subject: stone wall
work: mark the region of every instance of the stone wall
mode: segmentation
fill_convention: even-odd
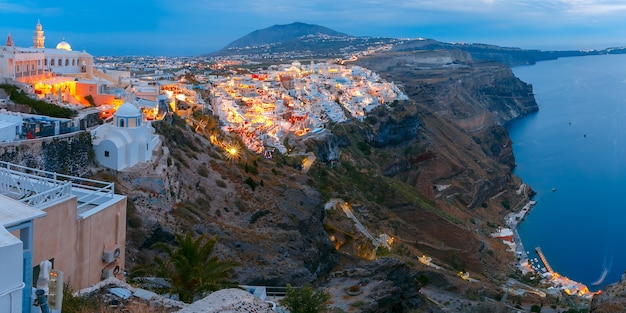
[[[94,164],[94,156],[91,138],[89,132],[78,132],[59,136],[34,139],[0,144],[0,161],[8,162],[33,168],[75,176],[84,176]]]

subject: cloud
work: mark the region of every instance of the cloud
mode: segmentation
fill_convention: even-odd
[[[48,15],[56,14],[62,11],[60,7],[52,7],[44,6],[40,3],[30,1],[28,2],[20,1],[16,3],[12,1],[0,0],[0,14],[39,14],[43,16]]]

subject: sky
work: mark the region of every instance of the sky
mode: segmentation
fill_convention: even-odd
[[[599,49],[626,45],[626,1],[622,0],[219,0],[113,0],[101,1],[79,0],[52,1],[32,0],[0,0],[0,44],[4,44],[6,36],[11,32],[16,46],[31,47],[34,28],[39,20],[43,27],[47,47],[55,47],[63,38],[76,50],[84,50],[95,56],[116,55],[193,56],[217,51],[233,41],[255,30],[296,22],[321,25],[353,36],[381,36],[399,38],[414,38],[421,37],[450,42],[482,43],[529,49],[555,50],[572,49]]]

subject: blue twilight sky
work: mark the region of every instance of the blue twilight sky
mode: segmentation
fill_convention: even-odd
[[[359,36],[424,37],[442,41],[473,42],[549,50],[554,49],[593,49],[626,45],[626,1],[622,0],[219,0],[109,0],[103,1],[81,0],[49,1],[37,0],[0,0],[0,45],[4,44],[6,36],[11,33],[17,46],[31,46],[33,32],[38,19],[43,26],[47,47],[53,47],[64,38],[77,50],[85,50],[94,55],[144,55],[189,56],[217,51],[232,41],[253,31],[274,25],[301,22],[322,25],[341,32]]]

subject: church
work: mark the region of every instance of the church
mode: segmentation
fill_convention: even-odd
[[[34,30],[33,42],[33,46],[28,48],[15,46],[10,33],[4,46],[0,48],[0,78],[12,80],[25,83],[31,83],[45,79],[53,75],[70,75],[86,79],[90,79],[94,78],[93,56],[84,51],[76,51],[72,50],[71,45],[64,40],[58,43],[55,48],[46,48],[43,28],[39,20]]]
[[[154,133],[154,129],[149,122],[144,123],[141,111],[133,105],[129,103],[125,103],[114,113],[112,122],[103,124],[92,131],[92,141],[95,153],[96,159],[101,165],[114,170],[122,170],[142,162],[150,162],[153,153],[160,143],[159,137]]]

